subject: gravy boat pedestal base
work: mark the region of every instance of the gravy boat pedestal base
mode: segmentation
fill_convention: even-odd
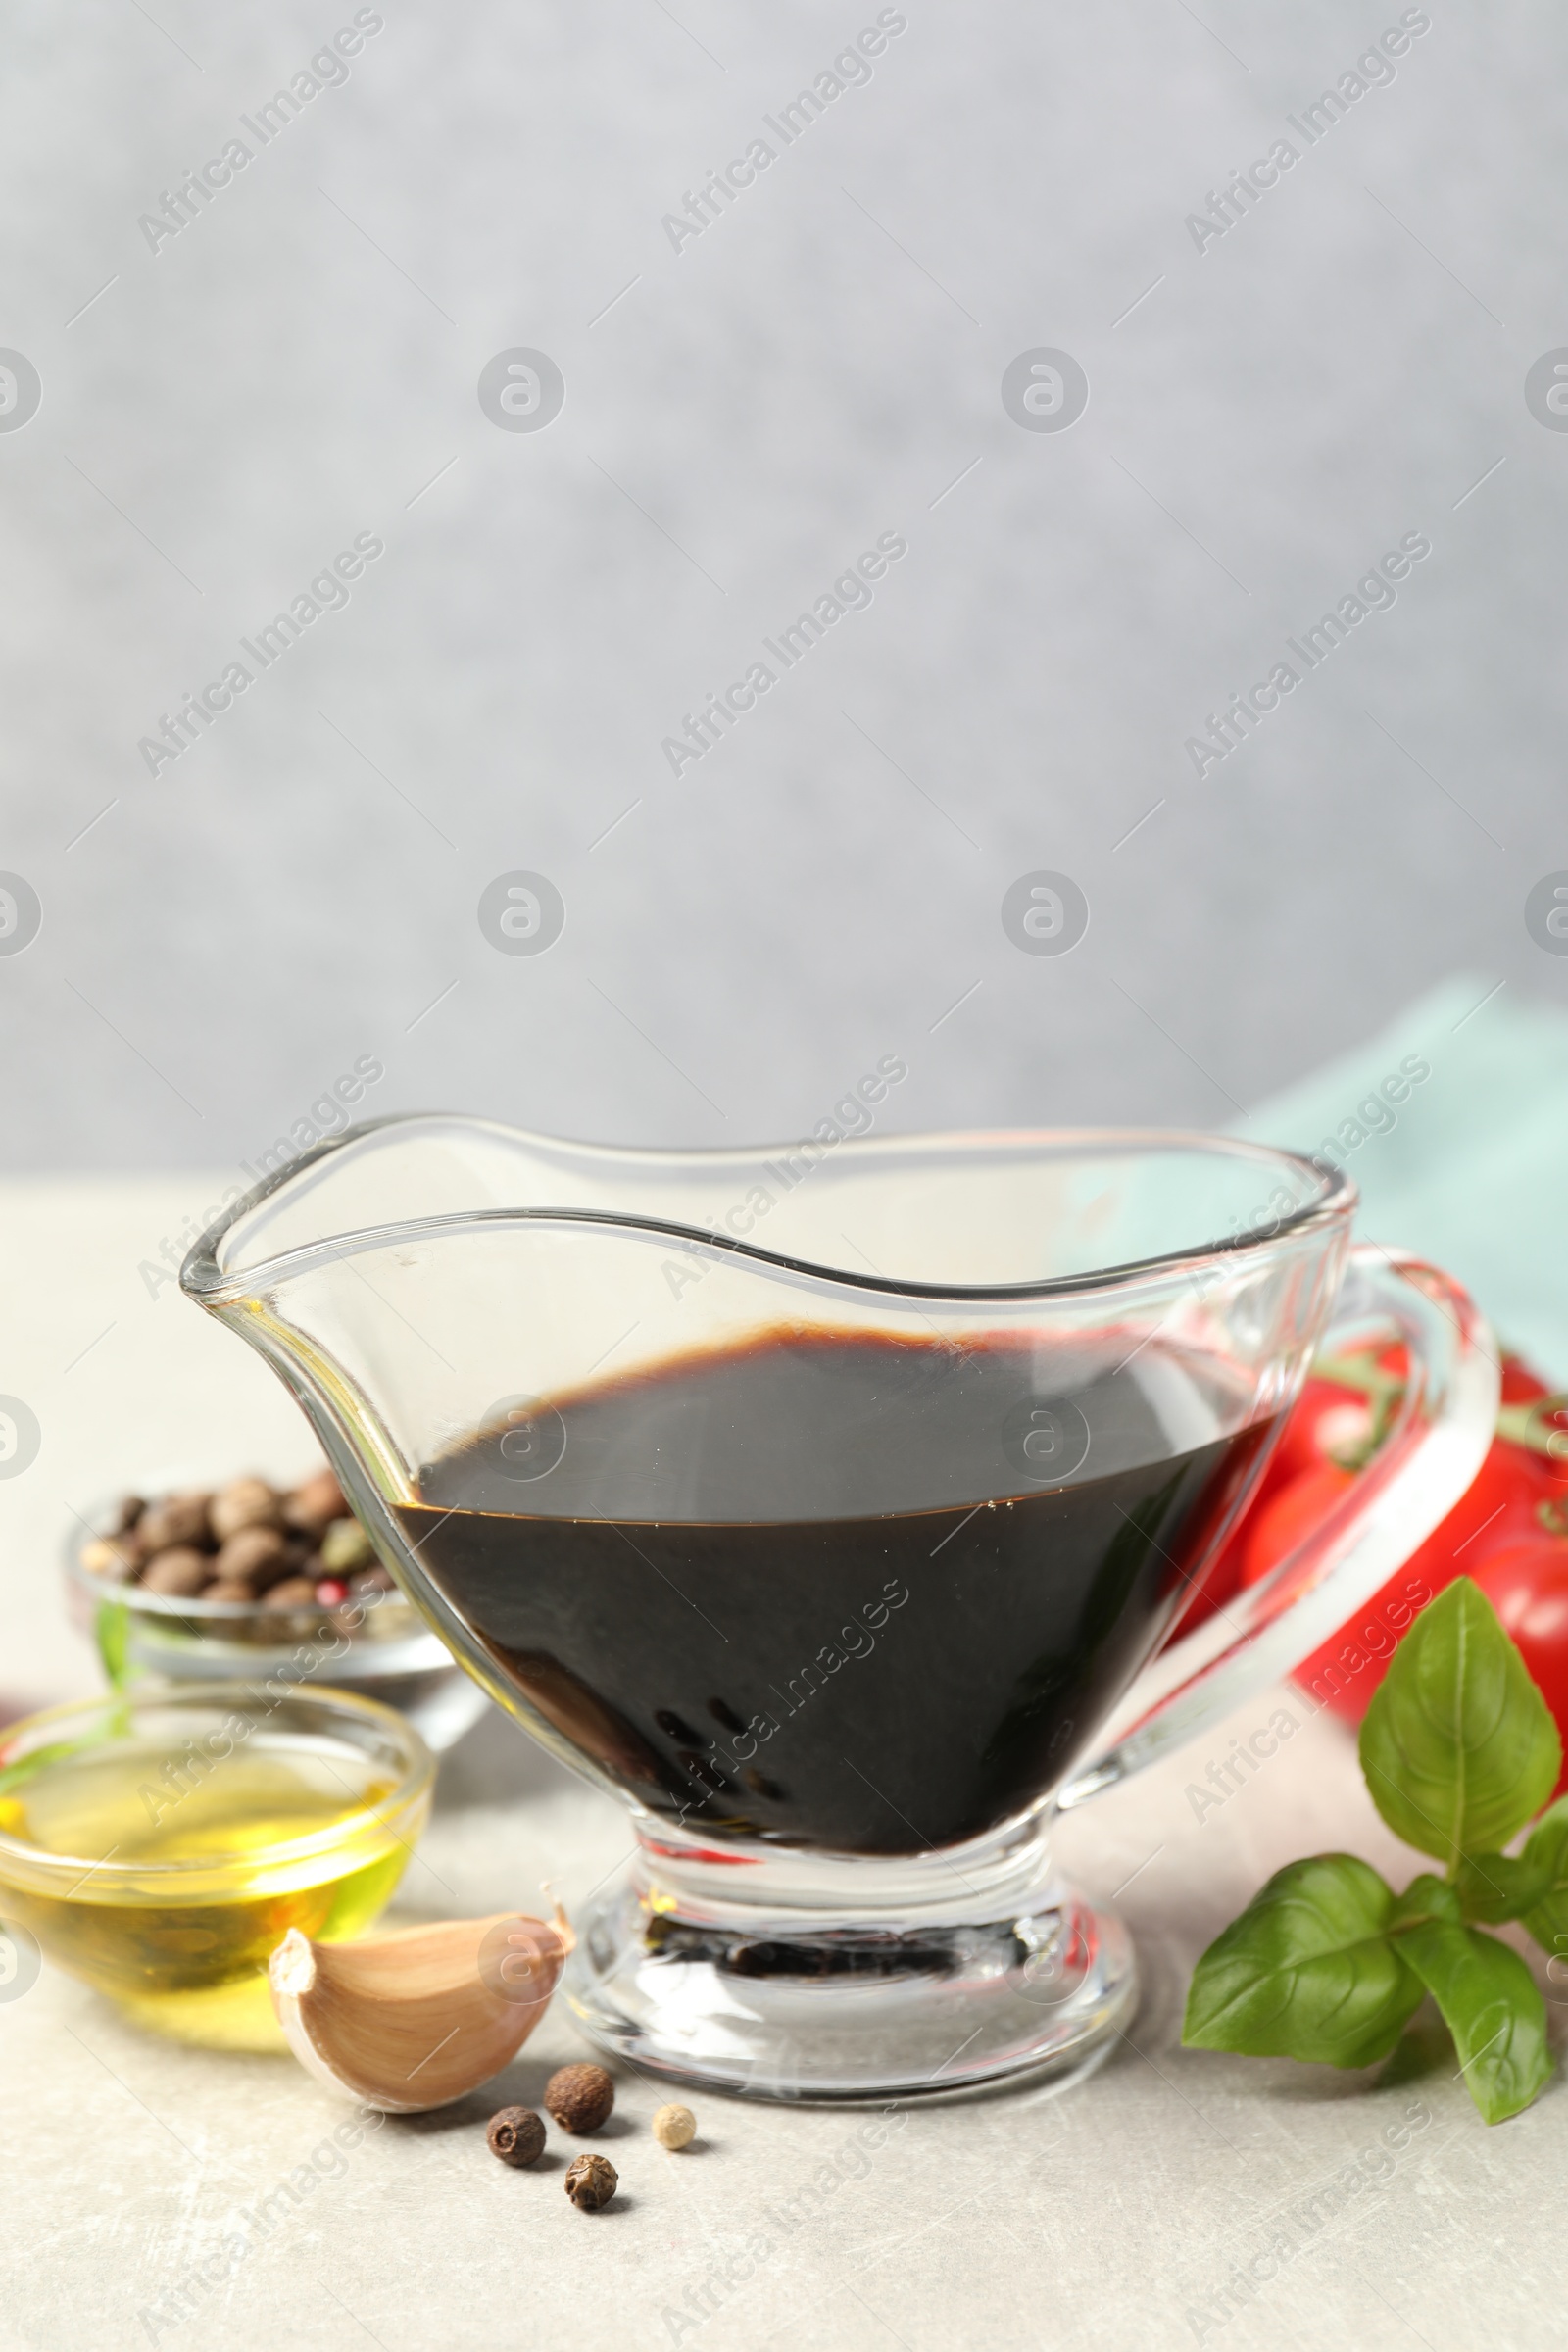
[[[1116,1913],[1090,1904],[1054,1871],[1046,1839],[1035,1828],[944,1854],[893,1859],[788,1857],[750,1848],[743,1858],[673,1848],[664,1830],[645,1842],[630,1873],[586,1907],[563,1988],[584,2031],[605,2052],[696,2088],[778,2101],[856,2104],[941,2097],[1032,2077],[1074,2078],[1099,2062],[1137,2005],[1137,1976],[1131,1941]],[[835,1878],[849,1916],[834,1916]]]

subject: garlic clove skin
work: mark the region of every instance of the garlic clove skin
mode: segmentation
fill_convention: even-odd
[[[442,2106],[480,2086],[510,2061],[545,2012],[575,1937],[558,1904],[554,1923],[516,1913],[408,1929],[349,1944],[318,1944],[292,1929],[270,1956],[270,1977],[272,2004],[290,2047],[309,2072],[333,2088],[383,2113],[418,2113]]]

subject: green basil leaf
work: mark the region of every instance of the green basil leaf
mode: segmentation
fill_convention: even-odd
[[[111,1688],[117,1690],[123,1688],[128,1679],[129,1612],[127,1603],[121,1598],[100,1602],[95,1612],[94,1629],[100,1659]]]
[[[1458,1891],[1451,1885],[1430,1873],[1423,1873],[1416,1878],[1394,1905],[1389,1922],[1389,1933],[1399,1934],[1415,1927],[1433,1923],[1457,1926],[1464,1923]]]
[[[1496,1924],[1526,1917],[1552,1889],[1552,1875],[1540,1859],[1532,1859],[1528,1852],[1516,1858],[1492,1852],[1463,1856],[1455,1871],[1453,1882],[1465,1920]]]
[[[1183,2034],[1184,2045],[1250,2054],[1284,2055],[1345,2067],[1366,2066],[1390,2053],[1422,1996],[1422,1984],[1406,1966],[1386,1931],[1395,1908],[1393,1892],[1375,1870],[1352,1855],[1337,1854],[1302,1860],[1278,1872],[1200,1958],[1189,1992]]]
[[[1507,1945],[1474,1928],[1431,1922],[1401,1932],[1396,1938],[1400,1955],[1432,1994],[1454,2039],[1463,2075],[1475,2104],[1486,2122],[1498,2123],[1531,2103],[1551,2073],[1544,1999],[1525,1961]]]
[[[1520,1857],[1487,1853],[1464,1856],[1453,1876],[1465,1918],[1494,1924],[1519,1918],[1549,1951],[1568,1948],[1568,1796],[1548,1808],[1536,1825]]]
[[[1450,2080],[1454,2072],[1452,2039],[1434,2005],[1424,2003],[1404,2032],[1391,2058],[1378,2070],[1372,2087],[1385,2090],[1429,2078],[1442,2068]]]
[[[1406,1842],[1448,1863],[1460,1854],[1498,1849],[1547,1801],[1561,1767],[1561,1743],[1551,1714],[1491,1604],[1469,1578],[1459,1578],[1428,1605],[1399,1643],[1362,1723],[1359,1754],[1370,1792],[1386,1823]]]
[[[1555,1803],[1535,1826],[1519,1863],[1522,1869],[1534,1871],[1541,1882],[1528,1906],[1522,1906],[1519,1915],[1531,1936],[1549,1953],[1548,1974],[1555,1984],[1568,1983],[1568,1796]]]
[[[1564,1852],[1568,1847],[1568,1794],[1560,1797],[1544,1812],[1534,1826],[1525,1850],[1527,1856],[1539,1856],[1555,1867],[1560,1865]]]

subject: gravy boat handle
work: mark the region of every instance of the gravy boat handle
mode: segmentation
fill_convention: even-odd
[[[1334,1315],[1319,1347],[1324,1353],[1347,1352],[1377,1338],[1401,1341],[1409,1358],[1404,1395],[1384,1443],[1349,1490],[1267,1577],[1225,1602],[1201,1627],[1167,1643],[1132,1685],[1111,1719],[1111,1742],[1071,1776],[1054,1797],[1058,1808],[1071,1809],[1200,1736],[1255,1691],[1285,1677],[1369,1600],[1443,1520],[1475,1478],[1493,1440],[1501,1387],[1497,1349],[1489,1326],[1463,1289],[1443,1272],[1409,1254],[1363,1243],[1350,1250]]]

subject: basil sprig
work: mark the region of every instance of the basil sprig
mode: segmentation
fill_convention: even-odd
[[[1463,2078],[1484,2120],[1497,2123],[1531,2103],[1551,2072],[1543,1994],[1519,1954],[1472,1923],[1517,1920],[1568,1974],[1568,1796],[1543,1813],[1520,1855],[1500,1851],[1548,1799],[1561,1768],[1562,1747],[1553,1718],[1490,1603],[1470,1580],[1460,1578],[1428,1606],[1399,1644],[1362,1724],[1359,1758],[1374,1804],[1396,1836],[1445,1864],[1445,1876],[1422,1872],[1397,1898],[1376,1869],[1352,1855],[1333,1854],[1298,1862],[1278,1872],[1200,1958],[1190,1988],[1182,2039],[1189,2046],[1363,2067],[1391,2054],[1425,1993],[1431,1993],[1454,2040]]]

